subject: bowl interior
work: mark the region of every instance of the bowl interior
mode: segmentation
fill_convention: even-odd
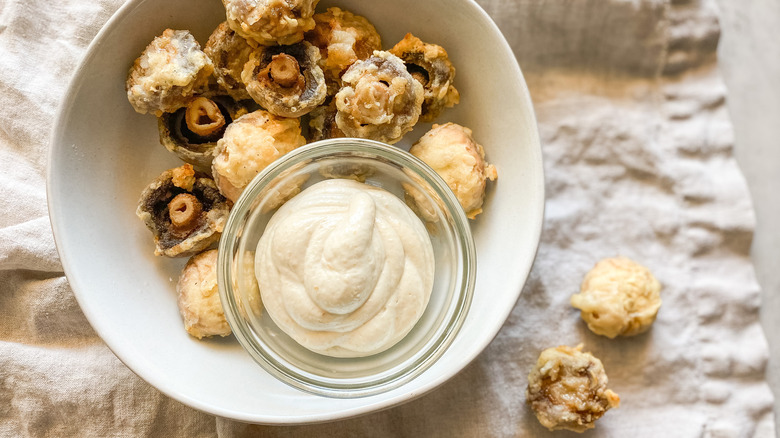
[[[318,394],[337,397],[359,397],[386,391],[416,377],[438,359],[452,341],[467,314],[474,287],[475,252],[468,222],[456,199],[435,172],[406,152],[389,145],[358,139],[332,139],[310,144],[289,154],[268,168],[251,183],[234,207],[220,244],[220,291],[228,319],[239,341],[266,370],[295,387]],[[397,344],[384,352],[360,358],[336,358],[315,353],[298,344],[277,326],[262,305],[254,278],[254,251],[270,218],[290,195],[326,179],[358,177],[367,184],[387,190],[412,206],[427,229],[435,255],[435,276],[430,300],[425,311],[410,333]]]
[[[128,367],[162,392],[186,404],[209,413],[248,422],[278,424],[317,422],[357,415],[397,404],[430,391],[465,367],[493,339],[516,302],[532,264],[540,235],[544,196],[541,151],[530,97],[512,51],[491,20],[472,0],[396,0],[388,3],[356,0],[321,0],[318,10],[337,5],[367,17],[376,26],[387,49],[410,31],[424,40],[444,45],[458,71],[454,83],[461,95],[460,104],[442,113],[439,122],[455,122],[471,128],[499,173],[499,180],[489,186],[484,213],[471,223],[479,261],[474,297],[469,313],[458,336],[439,361],[405,386],[370,397],[337,400],[313,395],[289,387],[261,369],[232,337],[198,342],[185,333],[176,303],[175,283],[186,260],[165,260],[154,257],[150,234],[134,214],[141,190],[164,170],[181,163],[159,144],[155,117],[135,113],[127,101],[124,84],[128,68],[152,38],[167,28],[190,29],[201,43],[225,17],[220,0],[129,0],[96,37],[84,58],[61,105],[52,135],[47,184],[50,216],[61,261],[82,310],[98,334]],[[395,146],[406,149],[431,126],[422,123]]]

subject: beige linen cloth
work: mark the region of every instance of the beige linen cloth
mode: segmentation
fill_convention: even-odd
[[[768,350],[758,319],[759,291],[748,255],[753,229],[753,215],[745,183],[733,157],[733,138],[715,54],[719,31],[713,0],[480,0],[481,5],[498,21],[525,72],[537,112],[545,159],[547,201],[545,227],[535,267],[516,307],[496,339],[474,363],[433,393],[394,409],[349,420],[301,427],[250,426],[210,416],[175,402],[143,382],[114,357],[85,320],[62,273],[47,217],[44,173],[52,119],[72,72],[99,28],[123,2],[119,0],[0,0],[0,333],[0,437],[111,437],[358,436],[388,437],[553,436],[540,426],[524,402],[526,377],[542,348],[581,343],[604,361],[612,389],[622,396],[621,408],[608,412],[587,436],[614,437],[774,437],[773,399],[764,377]],[[567,302],[587,270],[601,257],[626,254],[651,268],[664,285],[662,309],[651,332],[634,338],[611,340],[591,334]]]

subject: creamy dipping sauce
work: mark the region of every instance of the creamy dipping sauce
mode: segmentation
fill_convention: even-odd
[[[314,184],[286,203],[271,218],[258,244],[255,260],[255,269],[264,306],[276,324],[302,346],[317,353],[337,357],[361,357],[384,351],[400,341],[412,328],[425,310],[432,290],[435,266],[432,245],[424,225],[406,204],[394,195],[382,189],[352,180],[332,179]]]

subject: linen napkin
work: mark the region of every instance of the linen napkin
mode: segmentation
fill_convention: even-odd
[[[119,0],[64,0],[60,2],[5,0],[0,6],[0,282],[0,437],[162,436],[166,437],[335,436],[550,436],[523,401],[527,375],[543,348],[581,343],[603,361],[613,389],[622,397],[621,408],[608,412],[586,436],[615,437],[774,437],[773,397],[765,380],[767,345],[758,320],[760,293],[748,255],[754,224],[747,188],[733,156],[733,137],[715,53],[720,32],[713,0],[479,0],[507,37],[525,73],[537,111],[545,161],[547,201],[545,227],[536,263],[517,305],[496,339],[474,363],[434,392],[402,406],[357,418],[318,425],[287,427],[248,425],[207,415],[171,400],[141,380],[117,360],[85,320],[62,272],[50,230],[45,199],[45,170],[51,121],[73,71],[97,31],[123,2]],[[619,254],[631,257],[650,268],[663,284],[663,305],[652,331],[638,337],[610,340],[590,333],[568,301],[586,272],[598,259]]]

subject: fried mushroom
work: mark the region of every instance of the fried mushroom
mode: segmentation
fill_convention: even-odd
[[[231,334],[231,329],[226,320],[218,291],[217,276],[216,270],[218,250],[208,250],[192,257],[182,271],[177,284],[177,303],[187,332],[198,339],[214,336],[227,336]]]
[[[338,81],[346,69],[358,60],[364,60],[371,56],[375,50],[381,50],[381,38],[375,28],[366,18],[341,9],[337,7],[330,7],[326,12],[314,14],[315,28],[305,34],[305,39],[320,49],[321,57],[320,65],[325,73],[326,78]]]
[[[190,256],[205,249],[218,240],[224,228],[232,204],[220,194],[214,181],[206,176],[196,172],[189,163],[164,172],[143,190],[136,213],[153,234],[156,248],[154,254],[158,256],[179,257]]]
[[[579,432],[595,427],[595,421],[602,417],[607,410],[618,407],[620,400],[618,395],[607,388],[608,379],[601,361],[589,353],[583,353],[581,344],[575,348],[564,346],[544,350],[539,357],[537,363],[528,376],[528,385],[526,393],[526,401],[530,405],[541,424],[550,430],[559,430],[563,429]]]
[[[431,122],[438,117],[444,108],[453,106],[459,102],[460,98],[458,91],[452,84],[455,76],[455,69],[451,62],[445,49],[438,45],[425,43],[408,32],[405,37],[389,51],[402,59],[411,75],[423,85],[425,93],[420,120],[424,122]]]
[[[422,84],[412,78],[399,58],[386,51],[376,51],[368,59],[354,63],[342,76],[343,85],[335,98],[337,108],[336,121],[338,126],[347,136],[364,138],[381,141],[392,144],[398,142],[404,134],[412,130],[419,117],[424,96]]]
[[[319,0],[221,0],[226,10],[227,23],[234,31],[243,37],[261,45],[285,45],[297,43],[302,40],[305,32],[313,28],[315,24],[313,17],[315,8]]]
[[[242,79],[250,96],[260,105],[272,114],[283,117],[299,117],[311,111],[325,101],[327,88],[323,72],[318,64],[320,54],[317,48],[305,41],[294,45],[263,47],[259,48],[252,53],[242,72]]]
[[[454,193],[466,213],[468,218],[473,219],[482,212],[487,180],[494,181],[497,177],[497,172],[494,166],[486,162],[484,148],[474,140],[471,129],[452,123],[447,123],[443,125],[436,125],[411,147],[409,152],[431,166],[445,181]]]
[[[248,113],[247,107],[225,94],[206,93],[191,100],[186,106],[172,113],[164,113],[158,120],[159,135],[161,144],[174,153],[182,160],[193,165],[197,171],[210,172],[215,148],[217,143],[230,123],[242,115]]]
[[[190,98],[207,87],[209,78],[214,70],[212,62],[201,49],[199,44],[188,31],[167,29],[162,34],[155,38],[146,48],[130,69],[126,83],[127,97],[134,109],[140,114],[153,113],[159,116],[165,112],[172,112],[186,105]]]
[[[219,85],[235,100],[251,99],[241,79],[241,74],[252,50],[249,43],[228,26],[227,22],[222,22],[214,31],[209,38],[204,48],[204,52],[211,60],[214,66],[214,74]]]
[[[633,336],[647,331],[654,322],[661,304],[660,294],[661,286],[659,282],[647,268],[626,257],[601,259],[586,275],[582,282],[580,292],[571,297],[571,305],[580,310],[582,319],[587,323],[589,329],[597,334],[612,338],[619,336]]]
[[[212,164],[212,173],[221,193],[233,202],[237,200],[243,190],[256,175],[275,160],[290,151],[305,144],[306,140],[301,134],[300,123],[298,119],[278,117],[264,110],[258,110],[238,118],[227,128],[222,139],[218,141],[215,157]]]

